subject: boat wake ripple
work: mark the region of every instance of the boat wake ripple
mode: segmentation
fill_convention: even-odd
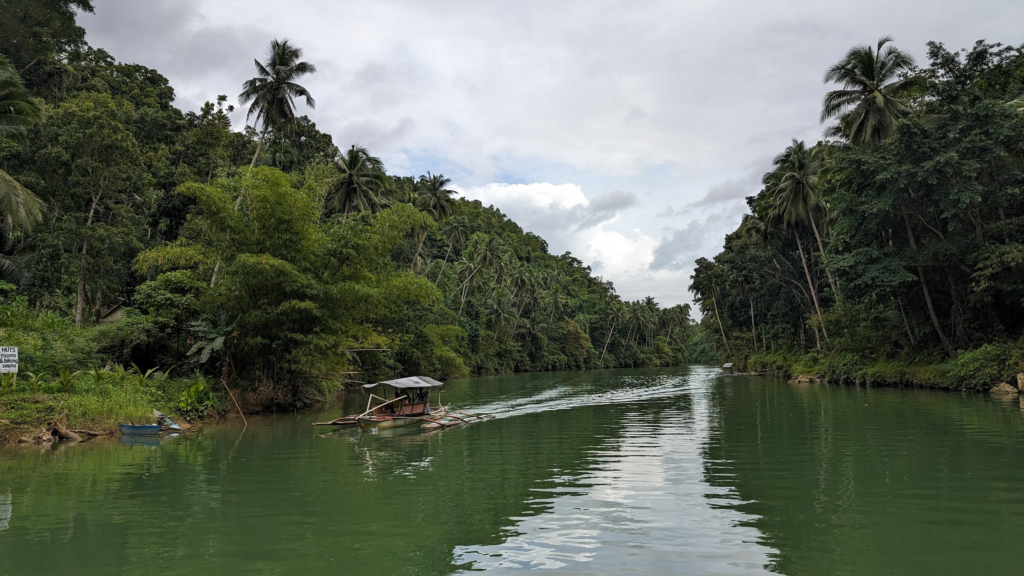
[[[584,387],[562,386],[546,390],[535,395],[519,398],[504,400],[478,406],[466,408],[465,412],[472,414],[492,414],[497,418],[506,418],[515,416],[587,406],[638,403],[656,399],[673,397],[692,391],[695,383],[704,379],[702,372],[696,371],[685,375],[648,377],[624,377],[617,379],[611,389],[595,392]]]

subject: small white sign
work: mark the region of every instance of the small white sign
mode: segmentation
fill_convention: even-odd
[[[0,373],[18,373],[18,347],[0,346]]]

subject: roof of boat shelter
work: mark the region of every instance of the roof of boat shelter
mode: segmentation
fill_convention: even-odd
[[[370,389],[379,386],[390,386],[399,389],[432,388],[431,387],[443,388],[444,384],[441,382],[425,376],[413,376],[363,385],[363,389]]]

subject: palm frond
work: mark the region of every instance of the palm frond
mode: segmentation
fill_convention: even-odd
[[[0,169],[0,213],[5,218],[9,219],[12,225],[30,232],[33,224],[42,220],[43,212],[45,205],[43,201],[5,172]]]

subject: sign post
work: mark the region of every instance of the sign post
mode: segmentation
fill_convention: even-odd
[[[9,346],[0,346],[0,373],[18,373],[18,348]]]

